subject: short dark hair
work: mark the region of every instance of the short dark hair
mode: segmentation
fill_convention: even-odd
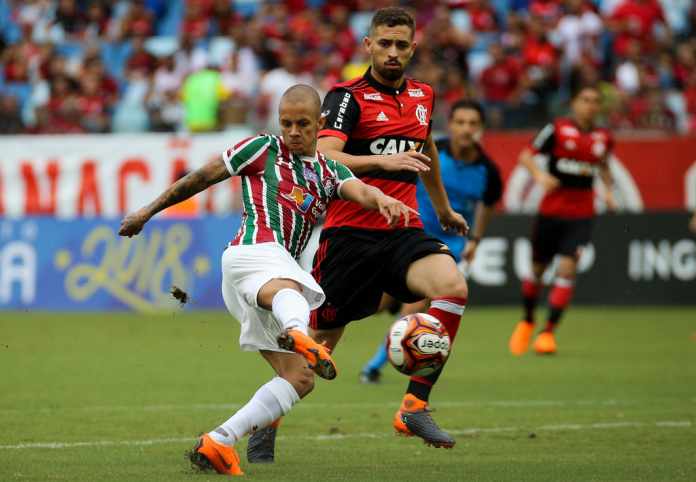
[[[486,121],[485,116],[485,112],[481,104],[473,100],[467,99],[460,99],[454,103],[451,107],[449,115],[449,119],[451,120],[457,110],[462,109],[472,110],[476,111],[479,115],[482,124],[485,124]]]
[[[405,9],[400,7],[388,7],[377,10],[372,18],[369,31],[369,34],[372,35],[376,27],[384,25],[390,27],[394,27],[398,25],[406,25],[410,29],[412,34],[415,33],[416,26],[414,17]]]
[[[601,98],[602,93],[600,89],[598,84],[592,83],[582,83],[578,82],[576,85],[572,86],[571,93],[571,101],[575,100],[584,90],[594,90]]]

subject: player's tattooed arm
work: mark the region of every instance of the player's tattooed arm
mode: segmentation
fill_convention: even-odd
[[[469,230],[468,225],[463,217],[452,209],[440,175],[439,156],[437,149],[431,135],[429,135],[424,146],[424,153],[431,159],[430,170],[425,172],[421,172],[420,176],[427,191],[442,227],[447,231],[453,231],[465,236]]]
[[[151,203],[127,216],[122,220],[119,232],[120,235],[130,237],[139,233],[146,222],[153,216],[166,208],[185,200],[215,184],[230,177],[230,174],[221,158],[217,158],[198,169],[188,174],[175,182]]]

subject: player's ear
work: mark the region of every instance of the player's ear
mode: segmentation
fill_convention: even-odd
[[[321,130],[325,127],[326,123],[326,117],[320,114],[318,122],[318,130]]]
[[[363,46],[365,51],[369,54],[370,52],[370,48],[372,44],[372,40],[369,36],[365,36],[363,39]]]

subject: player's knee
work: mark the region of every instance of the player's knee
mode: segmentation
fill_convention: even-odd
[[[466,299],[468,298],[468,287],[465,279],[461,276],[455,276],[445,280],[438,286],[434,297],[454,297]]]

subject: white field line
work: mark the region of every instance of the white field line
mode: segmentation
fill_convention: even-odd
[[[204,411],[234,409],[240,408],[243,404],[235,403],[204,403],[202,404],[165,404],[143,405],[103,405],[76,407],[48,407],[36,409],[20,408],[0,409],[0,414],[27,413],[40,414],[67,411],[124,411],[141,412],[188,411]],[[465,407],[523,407],[580,406],[614,406],[635,405],[639,403],[634,401],[607,399],[609,400],[503,400],[481,401],[438,401],[433,404],[434,407],[450,408]],[[398,408],[399,402],[339,402],[333,403],[303,402],[294,407],[294,409],[310,409],[373,408]]]
[[[551,431],[601,430],[625,428],[657,427],[662,428],[691,428],[693,425],[691,421],[681,420],[679,421],[636,422],[599,422],[587,424],[573,423],[540,426],[535,428],[515,427],[504,427],[470,428],[454,430],[446,430],[453,435],[470,435],[484,433]],[[75,442],[49,442],[23,443],[12,445],[0,445],[0,450],[43,449],[57,449],[91,447],[132,446],[143,446],[190,442],[194,441],[194,437],[175,437],[171,438],[160,438],[141,440],[126,440],[118,441],[110,440]],[[280,440],[337,441],[348,439],[377,439],[394,436],[388,432],[362,432],[364,433],[286,436],[281,435],[276,438]]]

